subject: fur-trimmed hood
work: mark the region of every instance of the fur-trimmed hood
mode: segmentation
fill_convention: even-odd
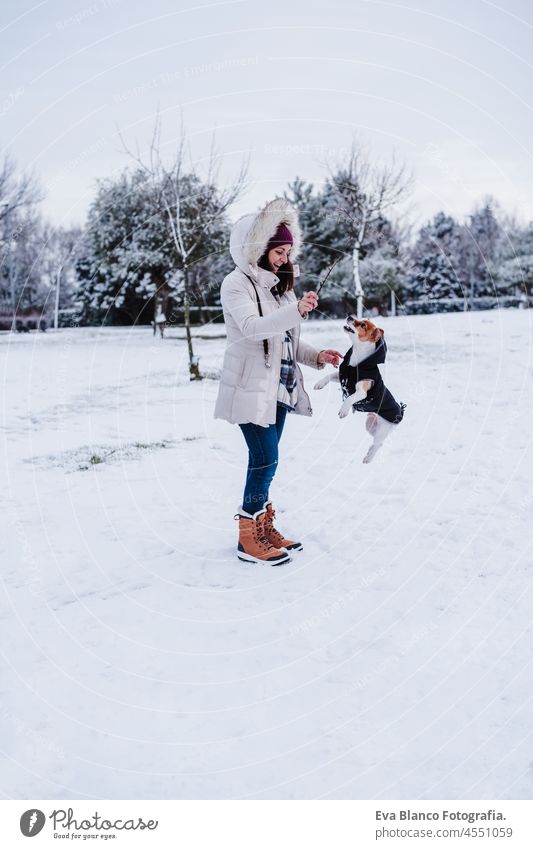
[[[293,237],[293,243],[290,253],[290,258],[292,262],[297,258],[301,245],[302,237],[296,209],[286,200],[282,198],[277,198],[270,202],[258,213],[243,215],[233,226],[230,237],[230,253],[237,267],[246,274],[257,277],[257,263],[264,252],[269,241],[274,235],[279,225],[283,222],[289,229]]]

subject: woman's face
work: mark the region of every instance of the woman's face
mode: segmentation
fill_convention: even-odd
[[[273,272],[276,274],[280,267],[288,261],[291,247],[290,243],[285,245],[277,246],[271,249],[268,253],[268,262]]]

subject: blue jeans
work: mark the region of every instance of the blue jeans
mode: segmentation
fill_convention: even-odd
[[[278,462],[278,446],[283,430],[287,413],[286,409],[278,405],[277,408],[276,423],[265,427],[250,423],[240,424],[249,452],[248,466],[242,506],[245,511],[252,514],[262,509],[264,505],[269,499],[269,487],[277,468]]]

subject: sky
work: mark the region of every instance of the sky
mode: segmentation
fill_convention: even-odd
[[[377,0],[331,0],[325,3],[237,0],[198,3],[193,0],[39,0],[3,0],[0,15],[0,142],[23,169],[34,169],[46,194],[42,209],[56,225],[83,224],[99,178],[111,177],[130,163],[122,142],[145,151],[158,109],[161,115],[164,152],[170,156],[178,138],[181,116],[189,136],[191,156],[201,170],[213,137],[221,158],[220,183],[232,181],[244,157],[249,157],[248,188],[232,210],[233,219],[280,194],[297,174],[319,186],[357,138],[377,165],[395,159],[405,164],[414,176],[411,198],[397,212],[421,224],[440,209],[462,218],[491,194],[506,211],[526,220],[533,218],[532,99],[532,66],[533,6],[521,0],[501,4],[480,0],[413,0],[409,3]]]

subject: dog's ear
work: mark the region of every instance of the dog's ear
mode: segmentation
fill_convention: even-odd
[[[380,328],[376,327],[372,332],[371,337],[372,341],[376,342],[380,340],[383,336],[384,335],[384,331]]]

